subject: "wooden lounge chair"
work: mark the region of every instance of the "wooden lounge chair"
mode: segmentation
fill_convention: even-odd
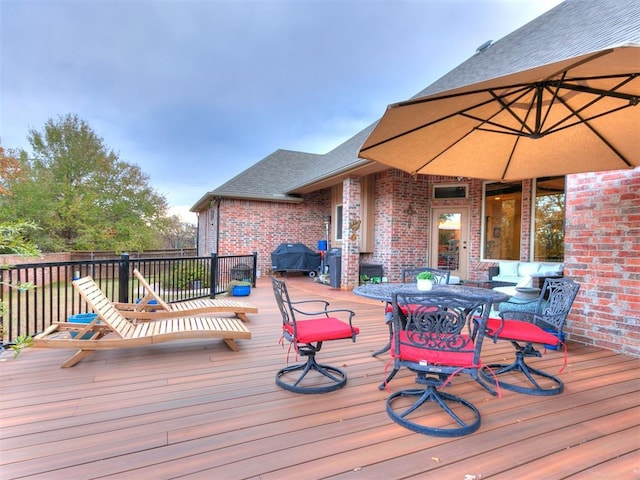
[[[162,298],[152,287],[138,270],[134,268],[133,273],[145,291],[144,297],[136,304],[115,303],[116,307],[128,318],[143,319],[147,316],[143,312],[153,311],[158,314],[156,318],[168,318],[173,317],[177,314],[190,316],[217,313],[233,313],[244,322],[248,322],[247,313],[258,313],[257,307],[245,301],[226,299],[212,299],[208,298],[191,300],[173,303],[167,303]]]
[[[240,319],[231,317],[225,318],[215,318],[208,316],[195,316],[164,318],[155,316],[153,312],[146,312],[146,321],[134,323],[127,319],[104,294],[90,276],[72,282],[80,294],[90,307],[98,316],[88,324],[80,324],[61,322],[53,324],[42,333],[34,337],[34,347],[74,349],[79,349],[72,357],[62,364],[62,368],[71,367],[95,350],[137,347],[152,344],[184,339],[221,338],[234,352],[239,349],[234,339],[251,339],[251,333]]]

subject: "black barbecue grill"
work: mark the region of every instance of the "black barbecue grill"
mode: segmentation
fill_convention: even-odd
[[[293,272],[300,272],[307,273],[314,278],[319,271],[321,264],[321,257],[320,253],[314,251],[301,243],[282,243],[271,253],[272,263],[272,271],[284,273]]]

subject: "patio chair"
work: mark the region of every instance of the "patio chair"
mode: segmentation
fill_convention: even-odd
[[[91,277],[84,277],[72,283],[88,305],[98,316],[87,324],[61,322],[53,324],[43,332],[34,337],[34,347],[70,349],[78,350],[72,357],[62,364],[62,368],[71,367],[95,350],[127,348],[185,339],[220,338],[234,351],[238,350],[235,339],[251,339],[251,333],[241,320],[234,318],[215,318],[208,316],[178,317],[154,319],[154,312],[147,312],[147,321],[136,323],[129,321],[104,294]]]
[[[173,303],[168,303],[158,294],[137,269],[133,269],[133,274],[143,288],[145,293],[142,299],[137,303],[133,304],[116,303],[116,307],[128,318],[145,318],[145,312],[152,311],[160,314],[166,312],[168,318],[177,314],[186,316],[228,312],[232,313],[245,322],[249,321],[247,314],[258,313],[258,308],[248,302],[228,299],[216,299],[204,298]]]
[[[560,343],[567,350],[561,340],[565,321],[580,287],[579,284],[568,278],[546,278],[533,312],[520,309],[500,312],[500,318],[489,318],[487,325],[487,335],[493,337],[495,342],[499,339],[511,341],[515,349],[515,361],[511,364],[493,364],[485,366],[482,373],[485,378],[496,376],[501,388],[529,395],[553,395],[561,393],[564,387],[563,382],[556,376],[528,365],[525,361],[525,357],[541,357],[541,352],[535,348],[533,344],[549,345],[556,348]],[[508,304],[504,302],[501,307]]]
[[[448,270],[444,270],[427,267],[414,267],[410,268],[402,269],[402,283],[415,283],[417,275],[422,272],[428,271],[434,274],[435,278],[433,281],[434,284],[448,284],[450,276],[450,272]],[[388,326],[389,330],[389,337],[391,340],[392,334],[392,321],[391,317],[392,309],[392,305],[388,302],[385,308],[385,322]],[[389,350],[390,346],[390,340],[384,347],[372,353],[374,357]],[[407,309],[412,306],[401,305],[400,307],[402,312],[406,317],[407,314]],[[380,390],[384,388],[385,382],[380,386]]]
[[[289,295],[286,284],[272,276],[272,284],[276,301],[282,316],[283,338],[287,339],[299,355],[307,358],[306,362],[288,366],[279,370],[276,375],[276,383],[283,389],[297,393],[311,394],[326,393],[342,388],[347,383],[347,374],[342,370],[332,366],[321,364],[316,361],[316,355],[321,349],[324,342],[343,339],[350,339],[355,342],[359,329],[351,324],[355,312],[344,309],[329,309],[329,302],[320,299],[314,300],[291,301]],[[303,311],[299,307],[313,304],[320,305],[320,309],[313,311]],[[339,319],[335,315],[343,316],[347,321]],[[299,320],[297,316],[307,317]]]
[[[479,410],[470,402],[456,395],[442,391],[456,375],[467,374],[494,396],[498,392],[480,376],[483,335],[492,302],[492,296],[470,296],[458,291],[440,292],[405,293],[401,291],[394,294],[392,303],[394,331],[391,350],[395,371],[404,366],[416,373],[416,382],[421,387],[401,390],[388,396],[386,410],[392,420],[402,426],[418,433],[446,437],[462,436],[477,431],[481,422]],[[401,305],[412,305],[405,320]],[[437,411],[425,408],[432,405]]]
[[[448,284],[450,276],[450,271],[446,270],[439,269],[427,267],[413,267],[411,268],[407,268],[402,270],[402,283],[415,283],[417,275],[422,272],[427,271],[433,273],[435,277],[434,284]]]

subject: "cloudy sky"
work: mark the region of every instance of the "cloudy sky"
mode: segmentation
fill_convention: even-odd
[[[122,160],[139,165],[150,177],[150,184],[178,210],[186,210],[205,194],[279,148],[324,154],[381,116],[387,104],[410,97],[468,58],[487,40],[497,40],[555,6],[562,0],[0,0],[0,137],[3,147],[29,149],[27,138],[30,129],[42,130],[46,121],[72,112],[82,118]]]

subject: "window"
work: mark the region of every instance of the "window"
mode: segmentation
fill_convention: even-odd
[[[513,182],[511,183],[485,183],[484,213],[485,217],[483,255],[485,259],[520,260],[522,192],[522,182]]]
[[[434,185],[433,190],[433,199],[444,199],[467,198],[468,196],[467,189],[467,185]]]
[[[565,177],[554,177],[552,178],[541,178],[536,180],[534,215],[534,233],[533,244],[534,260],[549,262],[562,262],[564,258],[564,231],[565,209]]]
[[[335,210],[335,241],[341,241],[343,237],[342,238],[343,218],[343,205],[336,205]]]

